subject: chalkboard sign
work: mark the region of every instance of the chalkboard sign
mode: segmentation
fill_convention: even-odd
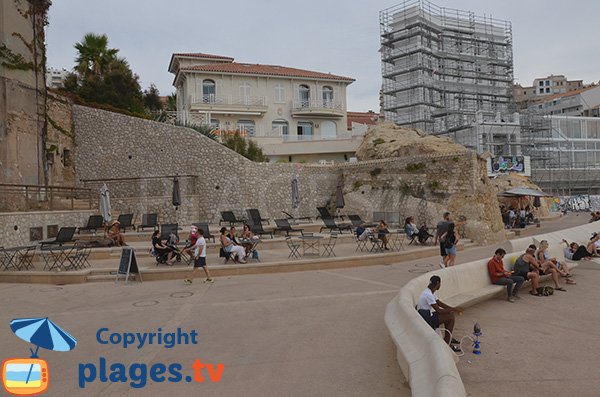
[[[130,274],[134,273],[138,275],[140,283],[142,281],[141,274],[139,271],[136,259],[134,250],[130,247],[123,247],[118,270],[116,276],[115,282],[119,281],[119,276],[125,276],[125,283],[127,283],[129,278]]]

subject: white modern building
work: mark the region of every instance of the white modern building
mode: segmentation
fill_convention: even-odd
[[[48,68],[46,72],[46,86],[50,88],[62,88],[65,79],[70,72],[65,69]]]
[[[230,57],[200,53],[173,53],[168,70],[175,75],[173,83],[177,91],[177,117],[181,123],[212,124],[220,135],[239,132],[257,142],[271,161],[317,162],[345,161],[353,155],[360,142],[361,137],[354,137],[347,130],[346,88],[355,79],[331,74],[275,65],[239,63]]]
[[[528,108],[533,111],[551,115],[577,116],[592,117],[600,117],[600,86],[590,86],[577,90],[543,97],[531,103]]]

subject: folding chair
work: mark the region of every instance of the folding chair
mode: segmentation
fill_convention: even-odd
[[[141,224],[137,226],[137,231],[142,230],[147,227],[152,227],[154,231],[155,230],[157,229],[158,225],[158,214],[154,213],[150,213],[152,214],[143,214]]]
[[[370,252],[377,251],[383,252],[384,250],[383,241],[377,237],[377,235],[373,233],[369,233],[368,235],[368,239],[367,240],[372,244],[371,247]]]
[[[332,256],[330,255],[336,256],[334,251],[334,247],[335,247],[337,241],[338,233],[334,232],[332,232],[327,242],[323,243],[322,245],[324,249],[322,257],[323,255]]]
[[[299,248],[302,246],[297,242],[291,239],[293,238],[289,236],[285,238],[287,245],[290,250],[290,255],[289,253],[288,258],[298,258],[301,256],[299,252]]]
[[[398,250],[398,251],[403,249],[403,244],[406,236],[402,229],[398,229],[394,234],[393,238],[390,239],[390,244],[393,250]]]
[[[359,236],[356,236],[356,240],[357,246],[355,250],[355,252],[360,250],[362,252],[368,250],[367,246],[368,238],[368,237],[362,240],[359,239]]]
[[[84,230],[96,233],[97,230],[102,228],[104,221],[102,215],[91,215],[93,216],[89,216],[86,226],[82,227],[79,227],[77,233],[80,234],[82,230]]]
[[[133,223],[133,219],[134,215],[132,214],[120,214],[118,218],[119,226],[121,231],[125,232],[127,227],[131,227],[134,231],[135,230],[135,226]]]
[[[286,236],[289,236],[290,231],[291,232],[300,232],[302,235],[304,229],[296,229],[292,228],[292,227],[287,219],[276,219],[274,220],[277,226],[273,231],[274,232],[280,231],[284,231],[286,232]]]

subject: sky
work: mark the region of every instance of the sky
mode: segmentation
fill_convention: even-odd
[[[348,111],[378,111],[381,80],[379,21],[379,11],[398,4],[400,0],[305,0],[301,1],[279,0],[102,0],[54,0],[49,12],[49,25],[46,31],[48,67],[72,70],[76,53],[73,45],[81,40],[86,33],[107,34],[110,47],[119,49],[119,56],[126,58],[132,69],[139,77],[143,89],[154,83],[164,96],[174,92],[173,77],[167,70],[172,53],[199,52],[234,57],[236,62],[281,65],[351,77],[356,80],[347,89]],[[530,86],[535,78],[561,73],[571,80],[583,79],[586,83],[600,81],[600,30],[597,19],[600,14],[600,0],[574,0],[568,1],[540,0],[439,0],[434,3],[438,6],[468,11],[512,22],[515,81],[524,86]]]

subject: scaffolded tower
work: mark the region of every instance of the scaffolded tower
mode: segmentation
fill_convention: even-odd
[[[406,0],[402,4],[380,11],[383,109],[385,118],[398,124],[418,128],[433,134],[443,134],[467,128],[474,122],[476,111],[483,113],[483,117],[493,119],[499,114],[506,114],[510,112],[509,106],[512,100],[513,64],[511,23],[486,16],[476,16],[472,12],[440,7],[426,0]]]

